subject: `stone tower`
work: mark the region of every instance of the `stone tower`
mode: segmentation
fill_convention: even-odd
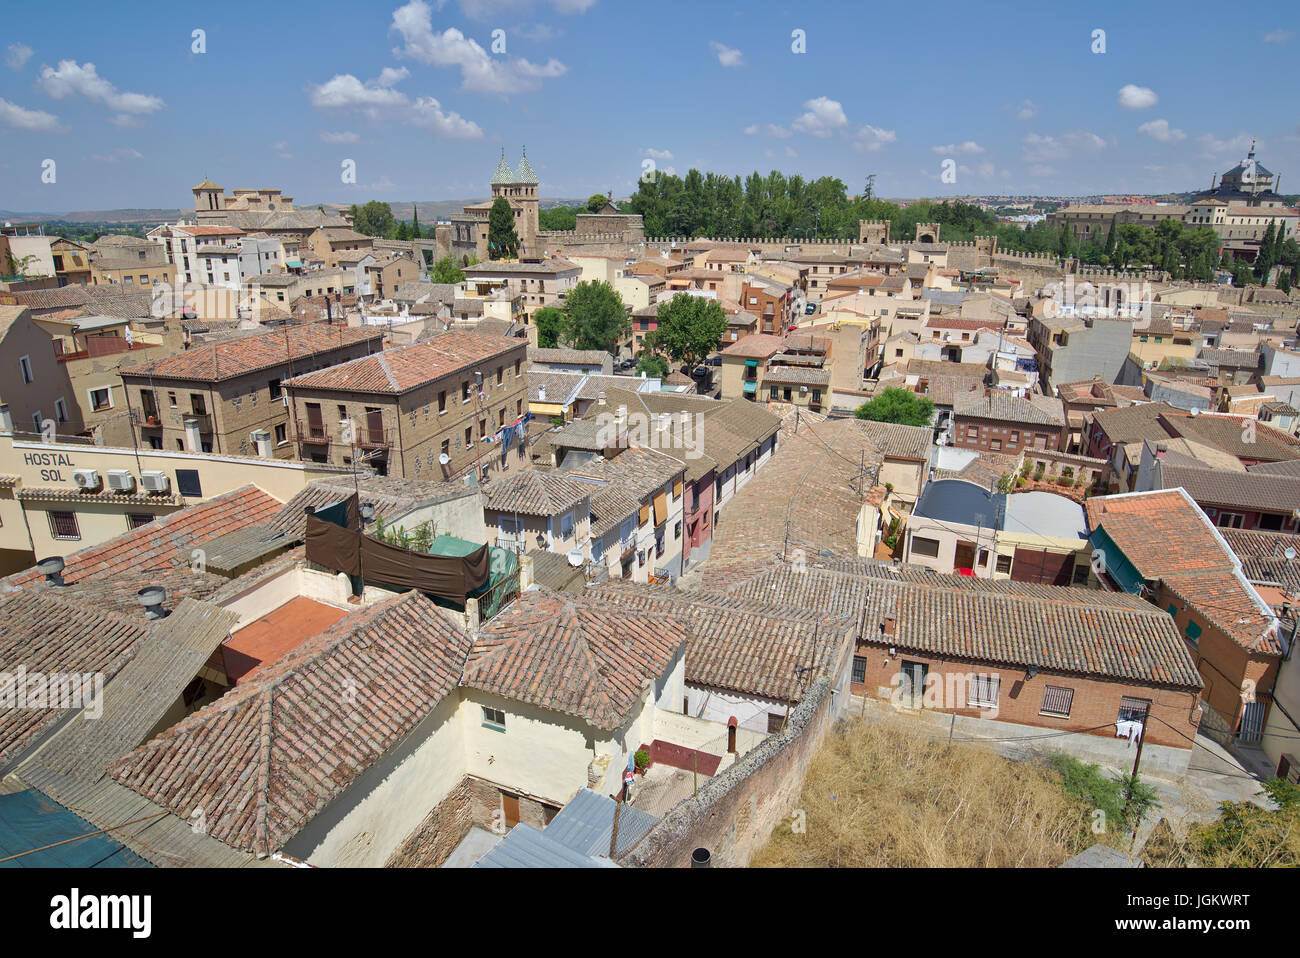
[[[889,243],[890,221],[886,220],[859,220],[859,241],[866,244],[885,245]]]
[[[517,169],[513,172],[506,162],[504,151],[491,182],[492,198],[504,197],[511,203],[515,213],[515,230],[521,241],[520,255],[536,255],[538,250],[539,216],[538,178],[527,158],[525,148]]]
[[[224,210],[224,189],[206,178],[199,184],[192,188],[195,201],[194,208],[196,212],[203,211],[203,212]]]
[[[938,243],[940,236],[940,224],[936,223],[916,223],[915,242],[920,243]]]

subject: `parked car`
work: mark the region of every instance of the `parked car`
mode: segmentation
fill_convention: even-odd
[[[806,315],[811,315],[816,313],[818,308],[818,303],[808,303],[805,307],[804,311]]]
[[[713,356],[705,359],[705,365],[716,367],[720,367],[722,364],[721,356]]]

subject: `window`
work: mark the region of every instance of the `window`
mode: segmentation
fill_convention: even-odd
[[[505,713],[501,710],[484,706],[482,709],[482,727],[501,732],[505,732]]]
[[[779,391],[777,386],[771,386],[770,389],[769,398],[772,400],[778,400],[779,396]]]
[[[1196,642],[1203,632],[1202,627],[1194,621],[1189,620],[1184,629],[1184,634],[1189,641]]]
[[[966,437],[969,439],[979,439],[979,429],[975,426],[968,426],[966,432]]]
[[[462,403],[467,403],[470,399],[470,385],[468,381],[463,381],[461,388]]]
[[[1151,700],[1124,696],[1121,701],[1117,721],[1135,721],[1140,722],[1144,721],[1151,705]]]
[[[127,513],[128,529],[135,529],[152,522],[156,517],[152,514]]]
[[[1048,715],[1065,718],[1070,716],[1074,689],[1073,688],[1046,686],[1040,710],[1040,714]]]
[[[100,411],[108,409],[112,407],[111,396],[109,387],[96,388],[89,391],[90,404],[94,411]]]
[[[438,395],[438,410],[439,414],[444,414],[446,411],[446,390],[441,390]]]
[[[56,420],[60,423],[67,423],[67,418],[66,403],[61,397],[55,401]]]
[[[674,530],[674,537],[680,539],[682,531],[682,523],[680,520],[675,523]]]
[[[914,536],[911,540],[911,554],[935,558],[938,556],[940,544],[938,540]]]
[[[993,708],[997,706],[1000,683],[1000,674],[976,674],[971,677],[968,692],[968,705],[973,706]]]
[[[286,424],[279,424],[275,426],[274,434],[276,444],[282,444],[287,442],[287,429]]]
[[[31,363],[29,356],[25,355],[19,358],[19,361],[23,384],[32,383],[34,379]]]
[[[1000,451],[1002,447],[1002,443],[1000,439],[991,439],[990,442],[990,449],[995,452]]]
[[[572,512],[565,512],[560,518],[560,533],[562,538],[565,539],[572,537],[574,530],[574,516]]]
[[[77,518],[74,512],[56,511],[47,512],[52,536],[56,539],[71,540],[81,540]]]
[[[1011,570],[1013,557],[1008,555],[998,555],[996,562],[996,573],[1010,574]]]
[[[767,718],[767,730],[768,734],[777,734],[781,732],[785,724],[785,716],[781,713],[768,713]]]
[[[269,380],[269,395],[272,400],[280,398],[282,394],[281,383],[279,378]]]
[[[177,469],[176,474],[176,481],[177,491],[183,496],[201,498],[203,494],[198,470],[186,469]]]
[[[472,426],[467,426],[465,429],[464,440],[466,449],[472,447]]]
[[[861,656],[853,656],[852,665],[851,682],[855,684],[861,684],[865,683],[866,675],[866,658]]]
[[[177,395],[173,390],[168,392],[169,405],[173,408],[177,407]]]

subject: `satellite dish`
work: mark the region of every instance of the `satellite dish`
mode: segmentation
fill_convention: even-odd
[[[447,453],[440,453],[439,457],[439,461],[441,465],[447,465],[451,462],[450,457]]]
[[[577,549],[567,552],[567,560],[570,565],[574,567],[579,567],[583,564],[584,558],[583,553]]]
[[[1285,558],[1289,561],[1293,561],[1296,557],[1297,553],[1296,549],[1292,548],[1287,548],[1284,553]]]

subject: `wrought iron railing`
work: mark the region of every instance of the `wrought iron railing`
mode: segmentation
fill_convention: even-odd
[[[520,594],[520,570],[516,568],[490,587],[479,599],[480,622],[485,623],[494,617]]]

